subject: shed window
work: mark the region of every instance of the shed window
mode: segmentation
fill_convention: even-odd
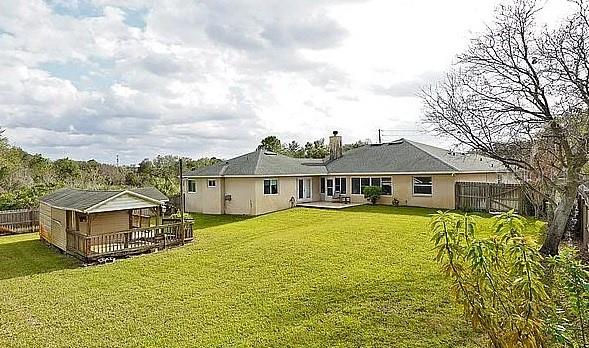
[[[191,179],[187,180],[188,188],[188,192],[194,193],[198,191],[197,190],[196,181],[194,180],[189,180]]]
[[[208,182],[208,187],[216,187],[216,180],[214,179],[209,179]]]
[[[276,179],[265,179],[264,182],[264,194],[267,195],[278,194],[278,180]]]
[[[413,177],[413,193],[417,195],[432,195],[432,186],[433,188],[432,181],[432,177]]]

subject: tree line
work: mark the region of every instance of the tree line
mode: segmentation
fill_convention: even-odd
[[[306,142],[304,146],[295,141],[284,143],[276,136],[273,135],[263,138],[257,149],[263,149],[295,158],[326,158],[329,154],[329,148],[327,144],[325,144],[325,139],[323,138],[310,142]],[[369,144],[368,140],[364,141],[360,140],[353,143],[343,145],[343,152],[362,146]]]
[[[146,158],[136,165],[117,165],[102,163],[95,160],[79,161],[66,157],[55,160],[51,160],[40,154],[31,154],[16,146],[11,145],[6,137],[2,136],[3,130],[0,130],[0,210],[16,209],[34,207],[38,205],[39,198],[61,187],[70,187],[100,190],[148,186],[153,186],[168,196],[179,195],[179,161],[181,157],[174,155],[159,155],[152,159]],[[302,158],[323,158],[328,156],[329,150],[323,139],[307,142],[303,147],[294,141],[284,145],[276,136],[268,136],[262,140],[258,148],[262,148],[293,157]],[[215,157],[205,157],[197,159],[182,157],[184,169],[191,170],[219,163],[223,160]],[[364,145],[368,142],[359,141],[353,144],[344,145],[344,150]]]
[[[66,157],[55,160],[51,160],[40,154],[31,154],[18,147],[10,145],[6,137],[0,136],[0,210],[16,209],[33,207],[38,204],[39,198],[61,187],[74,187],[84,189],[119,189],[131,187],[154,186],[168,196],[179,194],[178,165],[180,157],[173,155],[158,156],[152,159],[146,158],[137,165],[116,165],[101,163],[93,159],[86,161],[77,161]],[[185,168],[189,170],[217,163],[221,159],[204,157],[197,159],[183,158]]]

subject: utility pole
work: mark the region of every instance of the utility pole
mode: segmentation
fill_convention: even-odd
[[[181,216],[182,244],[184,244],[185,236],[185,220],[184,216],[185,208],[185,201],[183,185],[183,161],[181,157],[179,160],[179,166],[180,188],[180,208]]]
[[[116,166],[119,167],[119,156],[117,153],[116,158]]]
[[[381,134],[382,130],[380,129],[378,129],[378,143],[381,144],[382,142],[382,138]]]

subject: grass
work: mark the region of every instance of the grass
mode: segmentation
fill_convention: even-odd
[[[373,207],[363,206],[340,211],[293,209],[254,218],[196,215],[197,241],[184,247],[91,267],[77,267],[72,259],[58,254],[40,243],[34,234],[0,238],[0,347],[73,346],[95,347],[230,346],[318,346],[470,347],[475,345],[479,336],[461,319],[460,310],[449,297],[447,285],[433,260],[428,226],[430,210],[414,208]]]

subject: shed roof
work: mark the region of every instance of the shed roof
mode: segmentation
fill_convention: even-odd
[[[58,208],[83,212],[89,212],[92,208],[122,195],[127,194],[146,201],[145,206],[156,206],[165,202],[169,199],[161,192],[155,188],[151,187],[145,187],[143,188],[137,188],[126,190],[111,190],[107,191],[101,190],[85,190],[70,188],[61,188],[41,198],[40,201],[51,206]]]

